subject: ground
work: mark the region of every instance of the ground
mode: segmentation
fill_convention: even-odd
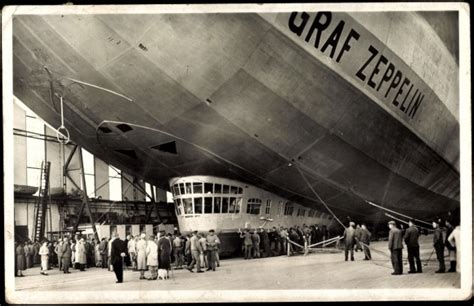
[[[422,274],[407,274],[408,266],[405,262],[403,275],[395,276],[391,275],[392,270],[386,241],[372,242],[373,261],[363,261],[363,252],[355,253],[355,261],[344,262],[344,254],[337,250],[318,251],[307,256],[299,255],[289,257],[285,256],[248,260],[238,258],[222,260],[221,265],[215,272],[210,271],[201,274],[191,273],[185,269],[171,271],[169,281],[157,280],[153,281],[139,280],[139,273],[131,270],[124,270],[124,283],[116,284],[115,274],[104,269],[96,268],[91,268],[84,272],[72,269],[72,274],[66,275],[56,269],[48,271],[48,276],[41,275],[38,267],[24,271],[25,278],[15,278],[17,290],[24,292],[58,290],[64,291],[139,290],[236,290],[283,289],[333,289],[412,288],[460,288],[460,273],[434,274],[438,267],[435,253],[431,256],[431,260],[427,263],[432,251],[430,247],[430,236],[421,238],[421,256],[424,270]],[[403,256],[406,260],[406,249]]]

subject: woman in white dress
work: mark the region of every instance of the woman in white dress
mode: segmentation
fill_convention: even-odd
[[[140,279],[145,279],[144,274],[145,270],[147,269],[146,254],[147,247],[146,234],[142,233],[139,240],[138,240],[136,244],[137,264],[137,268],[140,272]]]
[[[157,271],[158,267],[158,246],[155,241],[154,239],[154,235],[151,235],[147,244],[146,252],[147,258],[147,264],[150,270],[151,274],[151,276],[147,279],[150,280],[156,280],[158,275]]]
[[[461,248],[460,237],[460,227],[458,224],[451,233],[448,238],[448,242],[455,248],[456,258],[456,272],[460,272],[460,266],[461,254],[460,246]]]

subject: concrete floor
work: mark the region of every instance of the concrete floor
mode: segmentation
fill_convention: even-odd
[[[24,271],[25,278],[15,278],[16,289],[23,292],[44,291],[63,291],[140,290],[237,290],[282,289],[349,289],[396,288],[460,288],[460,273],[434,274],[437,267],[437,262],[434,254],[422,274],[407,274],[408,264],[404,265],[404,275],[396,276],[391,275],[392,270],[388,255],[387,242],[373,242],[373,261],[364,261],[362,252],[355,253],[356,262],[345,262],[343,253],[335,249],[322,252],[312,253],[307,256],[300,255],[291,257],[283,256],[262,259],[244,260],[240,258],[223,260],[217,271],[198,274],[183,270],[173,270],[170,279],[166,281],[160,280],[151,281],[145,280],[139,280],[139,272],[124,270],[124,283],[116,284],[115,274],[104,269],[91,268],[84,272],[72,269],[70,275],[65,275],[56,269],[48,271],[48,276],[41,275],[38,267]],[[422,238],[421,257],[424,265],[430,254],[430,236]]]

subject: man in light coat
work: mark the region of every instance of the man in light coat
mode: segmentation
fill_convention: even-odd
[[[63,241],[61,240],[60,239],[57,245],[56,244],[55,250],[54,250],[57,255],[58,259],[58,264],[60,272],[62,269],[63,271],[62,262],[62,249]]]
[[[133,271],[134,270],[136,270],[136,241],[139,239],[136,237],[130,237],[129,241],[128,239],[127,247],[131,262]]]
[[[41,274],[46,275],[48,275],[47,271],[48,267],[49,254],[49,250],[47,245],[48,243],[46,240],[41,247],[38,253],[41,257]]]
[[[200,255],[203,255],[203,251],[200,243],[199,242],[198,232],[194,231],[191,238],[190,239],[190,248],[192,257],[192,261],[188,267],[187,268],[190,272],[194,272],[193,269],[196,264],[197,266],[197,273],[201,273],[205,272],[201,270],[200,259]]]
[[[151,274],[151,276],[146,279],[151,280],[156,280],[158,275],[157,271],[158,267],[158,246],[156,242],[155,241],[155,237],[154,235],[150,235],[148,242],[146,246],[146,262],[150,270]]]
[[[351,261],[354,261],[354,255],[355,235],[355,230],[354,228],[355,224],[354,222],[350,222],[348,227],[345,230],[343,236],[344,236],[345,246],[345,261],[348,261],[348,254],[350,250]]]

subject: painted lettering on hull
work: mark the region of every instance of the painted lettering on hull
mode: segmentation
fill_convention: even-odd
[[[351,74],[353,78],[392,108],[396,108],[401,113],[409,119],[414,119],[424,101],[425,93],[421,86],[417,84],[423,83],[411,70],[407,65],[403,65],[395,55],[381,51],[386,47],[381,44],[379,46],[368,43],[372,38],[363,37],[364,32],[351,26],[351,22],[347,22],[342,17],[335,18],[332,12],[293,12],[289,15],[287,24],[290,31],[329,59],[340,65]]]

